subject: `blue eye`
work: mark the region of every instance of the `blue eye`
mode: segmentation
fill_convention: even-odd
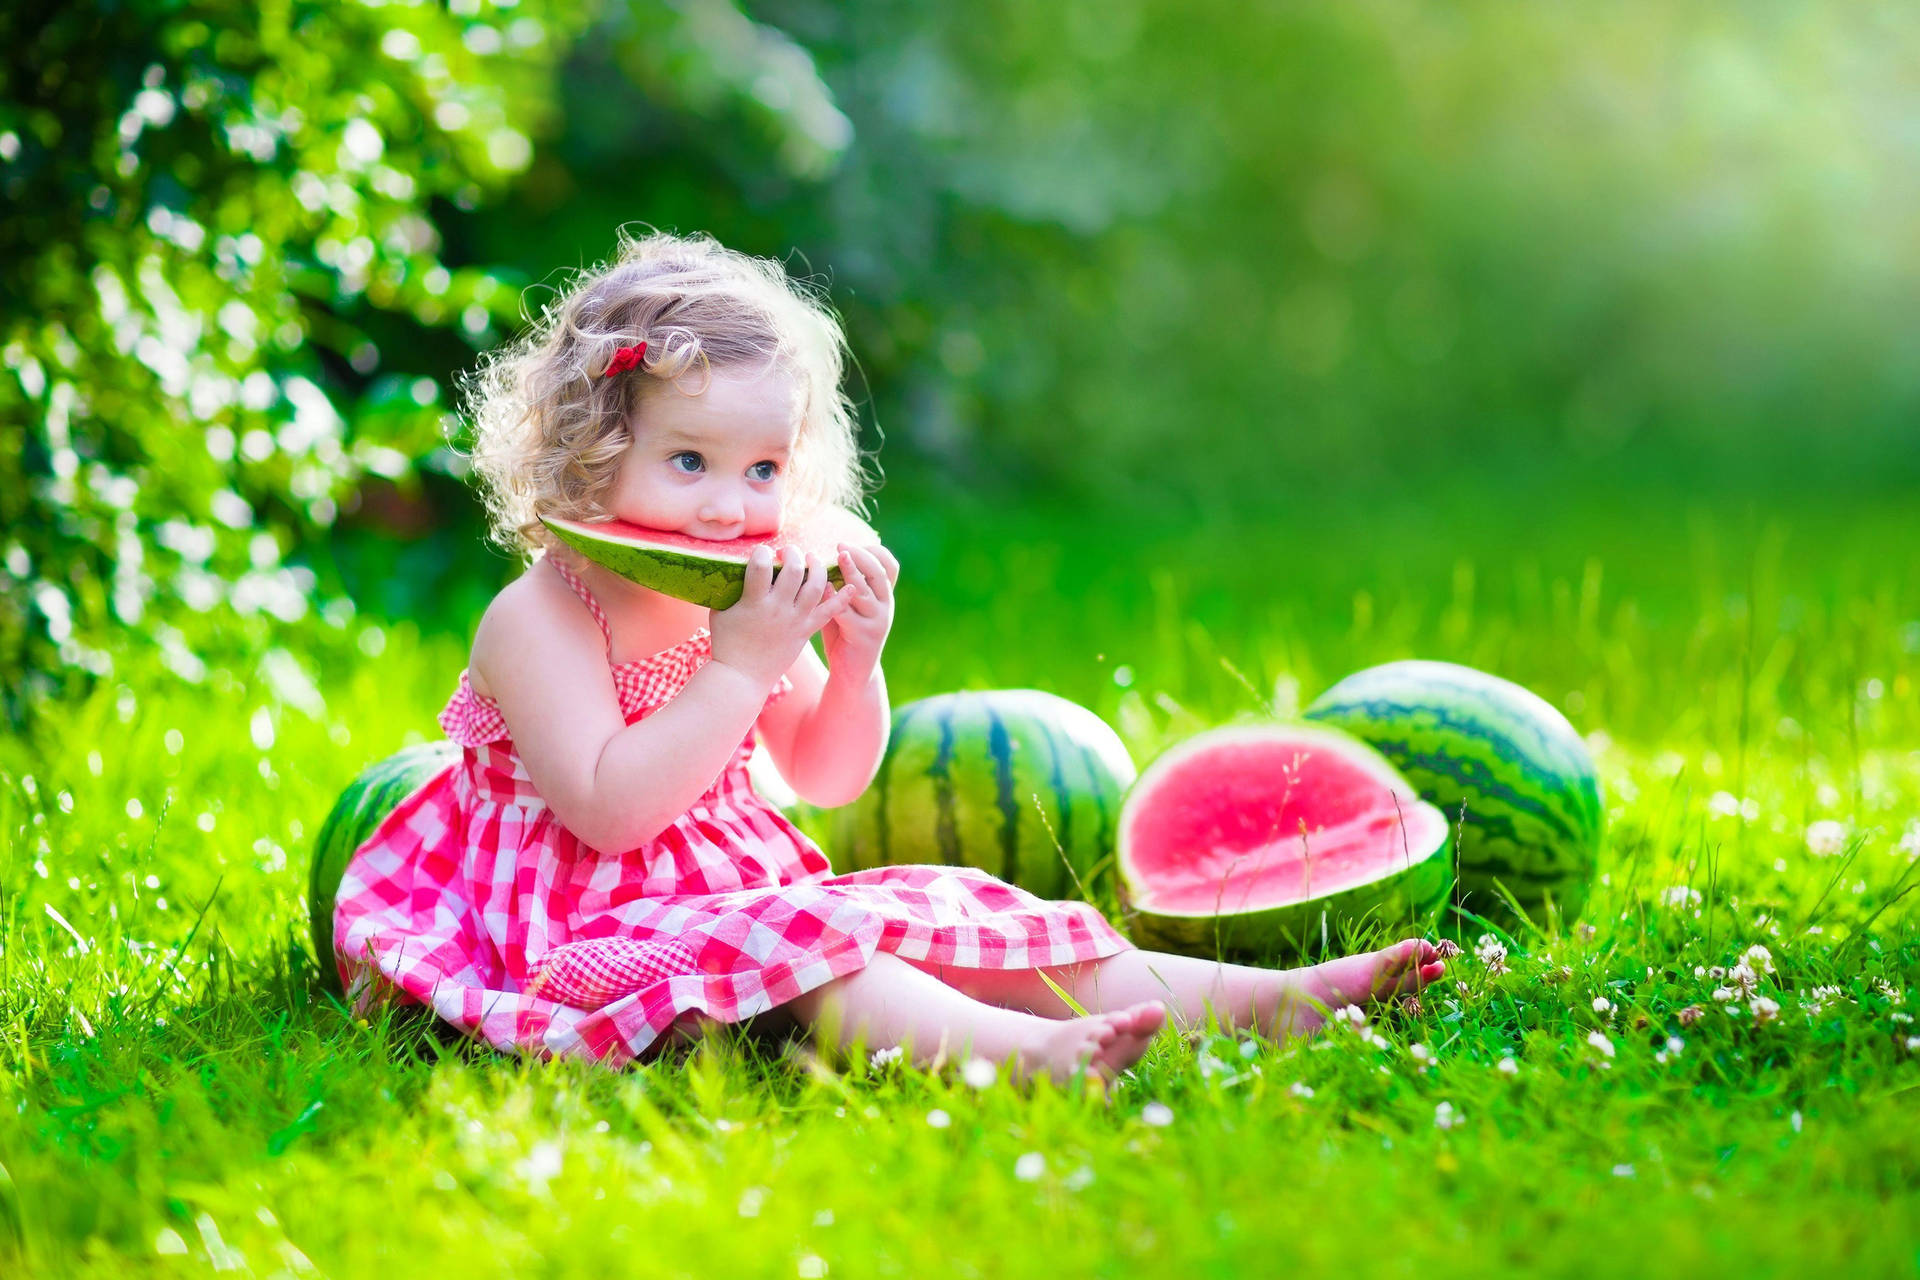
[[[777,472],[777,465],[770,461],[762,461],[749,468],[750,477],[759,481],[771,481]]]
[[[700,454],[688,451],[684,451],[674,454],[670,459],[670,465],[686,474],[697,473],[705,467]]]

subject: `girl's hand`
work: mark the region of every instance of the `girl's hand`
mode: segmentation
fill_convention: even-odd
[[[850,586],[832,592],[825,566],[818,557],[805,557],[794,547],[783,549],[780,575],[775,579],[773,553],[765,546],[756,548],[749,559],[742,598],[727,610],[710,612],[713,660],[738,670],[770,688],[793,664],[812,635],[848,607],[852,594]]]
[[[840,545],[838,561],[845,583],[841,593],[848,596],[847,606],[828,623],[822,636],[828,663],[832,673],[848,672],[859,678],[876,667],[894,616],[894,588],[900,571],[897,559],[883,547],[852,547]]]

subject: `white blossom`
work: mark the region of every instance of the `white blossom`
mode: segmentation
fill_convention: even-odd
[[[1588,1035],[1587,1043],[1601,1053],[1604,1058],[1610,1059],[1614,1057],[1616,1047],[1609,1037],[1599,1030],[1595,1030]]]
[[[1443,1101],[1436,1105],[1434,1122],[1436,1127],[1447,1130],[1457,1127],[1465,1122],[1465,1117],[1455,1109],[1452,1103],[1448,1101]]]
[[[1836,856],[1844,851],[1848,841],[1848,830],[1845,824],[1834,820],[1821,820],[1808,825],[1804,837],[1809,852],[1818,857]]]
[[[1519,1069],[1517,1062],[1512,1056],[1505,1056],[1497,1063],[1496,1068],[1500,1073],[1510,1076],[1517,1076]]]
[[[998,1067],[987,1059],[975,1057],[964,1064],[961,1074],[964,1083],[977,1090],[983,1090],[992,1086],[998,1078]]]
[[[1142,1108],[1141,1117],[1143,1123],[1155,1127],[1165,1127],[1171,1125],[1174,1119],[1174,1114],[1171,1108],[1162,1102],[1154,1101],[1147,1104]]]

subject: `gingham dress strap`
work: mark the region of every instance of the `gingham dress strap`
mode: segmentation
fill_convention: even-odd
[[[613,647],[610,624],[604,611],[584,582],[560,558],[549,556],[550,562],[590,610],[605,638],[608,658],[611,664]]]

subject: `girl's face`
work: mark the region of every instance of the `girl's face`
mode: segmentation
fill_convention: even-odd
[[[770,534],[778,529],[786,478],[798,422],[797,390],[793,376],[777,369],[757,374],[717,368],[698,395],[688,395],[670,383],[653,390],[633,417],[631,445],[621,462],[605,506],[617,519],[716,541]]]

